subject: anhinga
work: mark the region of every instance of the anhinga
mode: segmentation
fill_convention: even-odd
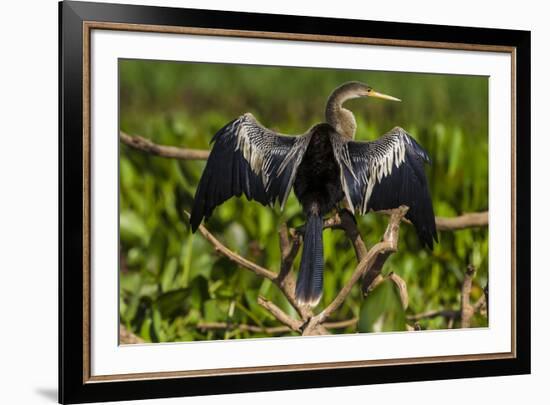
[[[368,210],[385,210],[407,205],[409,209],[406,216],[412,223],[422,244],[432,248],[437,238],[433,209],[423,163],[430,161],[426,151],[400,127],[396,127],[375,141],[365,142],[354,141],[356,126],[354,115],[342,106],[347,100],[367,96],[399,101],[399,99],[376,92],[368,85],[358,82],[348,82],[335,89],[329,97],[325,111],[326,122],[315,125],[304,134],[297,136],[287,136],[268,129],[259,124],[251,113],[247,113],[224,126],[213,138],[214,145],[196,191],[190,222],[194,233],[203,218],[208,218],[216,207],[231,197],[243,195],[271,207],[278,200],[282,210],[292,187],[306,217],[303,249],[296,289],[297,300],[302,304],[314,306],[320,301],[323,285],[323,244],[322,239],[323,217],[345,199],[352,213],[366,214]]]

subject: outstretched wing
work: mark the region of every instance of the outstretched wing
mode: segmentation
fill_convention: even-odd
[[[409,210],[406,216],[413,224],[422,243],[433,249],[433,241],[438,241],[432,203],[423,163],[431,163],[425,150],[402,128],[396,127],[377,140],[370,142],[347,141],[342,144],[339,161],[343,175],[343,185],[348,201],[354,211],[364,214],[369,210],[381,210],[397,208],[401,205],[407,205]]]
[[[197,229],[203,218],[208,218],[212,213],[214,208],[234,196],[240,196],[244,193],[248,200],[255,200],[264,205],[273,205],[277,199],[283,208],[295,178],[296,170],[300,163],[310,138],[309,133],[295,137],[281,135],[264,127],[258,123],[252,114],[247,113],[231,122],[218,131],[212,140],[214,145],[208,159],[195,195],[190,221],[193,232]]]

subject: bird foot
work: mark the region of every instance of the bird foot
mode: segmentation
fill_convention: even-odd
[[[355,216],[351,210],[347,208],[339,208],[338,211],[338,215],[339,213],[340,217],[349,216],[353,220],[355,224],[357,224],[357,220],[356,220]]]

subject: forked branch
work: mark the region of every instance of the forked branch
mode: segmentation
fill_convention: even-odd
[[[356,319],[329,323],[327,319],[342,306],[356,284],[362,279],[362,291],[366,297],[382,280],[389,278],[398,287],[403,307],[408,306],[408,296],[405,282],[395,274],[391,273],[382,278],[381,271],[389,255],[397,250],[401,221],[409,222],[405,217],[409,207],[403,206],[396,209],[380,212],[390,216],[388,225],[381,241],[369,250],[362,239],[353,215],[347,210],[342,210],[324,221],[324,228],[342,230],[353,245],[358,263],[351,277],[328,306],[315,315],[310,307],[299,305],[295,295],[296,279],[291,271],[302,242],[302,228],[290,229],[283,223],[279,230],[281,262],[278,273],[257,264],[232,251],[209,232],[205,226],[201,224],[198,229],[205,239],[213,246],[216,251],[241,267],[269,280],[278,287],[299,315],[298,320],[264,297],[258,296],[258,303],[285,326],[266,328],[259,326],[238,325],[237,328],[254,332],[277,333],[291,330],[307,335],[328,334],[327,328],[343,328],[357,323]],[[137,150],[159,156],[184,160],[206,160],[210,151],[159,145],[147,139],[137,136],[131,136],[121,131],[120,136],[121,142]],[[413,321],[434,316],[446,316],[450,319],[462,318],[462,327],[468,327],[472,314],[484,306],[484,302],[478,301],[472,306],[469,302],[469,293],[471,289],[471,276],[467,273],[462,291],[462,305],[460,311],[437,312],[421,314],[407,318]],[[466,214],[455,218],[436,218],[437,229],[444,231],[483,226],[488,225],[488,212]],[[228,329],[231,325],[223,324],[200,324],[196,326],[202,329]]]
[[[351,277],[329,305],[319,314],[309,321],[308,327],[313,328],[322,323],[335,311],[340,307],[353,288],[362,277],[370,272],[375,272],[379,274],[382,266],[378,265],[377,260],[382,257],[386,258],[391,253],[397,250],[399,234],[399,226],[409,207],[402,206],[394,210],[391,217],[382,241],[373,246],[361,260],[357,266]],[[374,281],[376,277],[372,275]]]

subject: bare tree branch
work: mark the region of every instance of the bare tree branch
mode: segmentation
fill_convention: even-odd
[[[473,265],[468,265],[464,278],[462,287],[461,296],[461,328],[469,328],[471,319],[474,313],[474,309],[470,303],[470,296],[472,285],[473,278],[475,273],[475,269]]]
[[[381,271],[389,255],[397,250],[400,221],[411,223],[405,217],[408,207],[402,206],[395,210],[377,211],[391,216],[385,233],[381,241],[368,250],[358,230],[355,218],[349,210],[344,209],[324,221],[324,228],[343,230],[354,248],[358,263],[351,277],[329,305],[316,316],[311,307],[298,304],[295,295],[296,280],[291,271],[302,242],[303,227],[295,229],[288,229],[286,224],[282,224],[279,231],[281,258],[280,270],[278,274],[251,261],[230,250],[211,234],[202,224],[198,229],[216,251],[240,266],[253,272],[257,275],[270,280],[282,291],[301,319],[295,319],[273,303],[262,297],[258,297],[258,303],[286,326],[268,328],[246,324],[233,325],[229,323],[201,323],[196,326],[203,329],[237,329],[255,332],[280,333],[291,330],[307,335],[328,334],[327,328],[343,328],[357,323],[356,319],[337,322],[325,322],[328,317],[342,305],[356,283],[362,278],[363,291],[365,296],[384,280],[389,278],[398,288],[403,307],[408,308],[408,295],[406,283],[400,277],[393,273],[383,278]],[[185,160],[203,160],[208,158],[210,152],[206,150],[187,149],[171,146],[160,145],[139,136],[131,136],[121,131],[120,136],[121,142],[140,151],[164,157]],[[469,327],[472,314],[487,308],[487,293],[472,306],[469,302],[473,275],[468,269],[462,288],[461,311],[432,311],[407,317],[411,321],[439,316],[444,316],[450,322],[461,318],[462,327]],[[488,225],[488,211],[478,213],[469,213],[453,218],[436,218],[437,230],[448,231]],[[408,328],[419,330],[420,326],[416,323]]]
[[[284,333],[292,330],[287,326],[265,327],[258,326],[254,325],[242,324],[233,324],[225,322],[199,322],[196,327],[201,330],[235,330],[237,329],[244,332],[245,331],[256,333],[262,333],[271,334]]]
[[[417,314],[406,316],[407,320],[412,321],[418,321],[424,319],[430,319],[438,317],[443,317],[449,319],[457,320],[461,318],[461,310],[450,310],[445,309],[441,310],[432,310]],[[476,303],[473,307],[475,313],[481,312],[485,301],[483,295]]]
[[[233,252],[224,245],[217,239],[201,224],[198,229],[201,233],[213,246],[216,251],[222,254],[232,261],[241,266],[254,272],[259,276],[266,278],[273,281],[273,280],[277,279],[277,274],[265,268],[254,263],[234,252]],[[185,214],[189,215],[188,213]]]
[[[332,313],[341,306],[357,281],[362,277],[365,295],[371,291],[383,281],[388,278],[398,287],[402,304],[405,309],[408,304],[408,295],[405,282],[393,272],[384,278],[381,274],[382,267],[391,253],[397,250],[400,224],[409,208],[404,206],[393,211],[382,241],[375,245],[368,251],[357,229],[356,223],[350,213],[343,211],[324,221],[324,228],[344,230],[346,234],[353,244],[358,258],[362,257],[352,276],[333,301],[318,315],[314,315],[310,307],[298,305],[295,296],[295,279],[290,271],[301,244],[301,229],[288,229],[285,223],[281,225],[279,232],[281,255],[281,264],[279,275],[255,264],[228,249],[201,225],[199,229],[203,235],[214,247],[219,252],[238,264],[273,282],[278,286],[299,314],[302,320],[294,319],[273,303],[262,297],[258,297],[258,303],[286,326],[270,329],[253,326],[238,326],[241,330],[260,331],[267,333],[282,333],[284,328],[302,333],[304,335],[318,335],[328,333],[327,328],[334,328],[333,323],[325,322]],[[469,268],[466,274],[462,290],[463,303],[460,311],[447,310],[431,311],[406,317],[410,322],[440,316],[447,318],[451,328],[455,320],[461,319],[463,325],[469,325],[472,314],[483,307],[483,296],[472,306],[469,302],[473,274]],[[420,330],[420,325],[416,324],[408,329]],[[341,322],[349,326],[352,320]]]
[[[259,296],[257,300],[258,304],[260,305],[270,312],[275,318],[295,331],[300,331],[301,325],[302,327],[302,322],[292,318],[288,315],[280,308],[276,305],[270,301],[261,296]]]
[[[435,219],[437,231],[454,231],[463,229],[488,226],[488,210],[483,212],[465,213],[462,215],[454,217],[436,217]],[[374,212],[382,214],[390,215],[392,210],[380,210]],[[411,224],[411,222],[406,218],[402,221]]]
[[[406,283],[405,282],[401,277],[396,274],[392,272],[386,277],[391,280],[398,289],[401,303],[404,310],[408,309],[409,299],[408,292]]]
[[[407,320],[412,321],[416,321],[424,319],[429,319],[441,316],[441,317],[448,318],[458,319],[461,315],[461,311],[451,310],[447,310],[432,310],[417,314],[406,316]]]
[[[255,333],[277,334],[292,331],[292,329],[287,326],[263,327],[255,325],[241,324],[235,324],[224,322],[199,322],[196,327],[201,330],[233,330],[237,329],[241,331],[247,331]],[[357,324],[358,320],[357,318],[353,318],[347,320],[331,322],[326,322],[322,325],[328,329],[344,329]]]
[[[488,216],[488,211],[483,212],[475,213],[466,213],[460,216],[450,218],[440,217],[436,217],[436,226],[438,230],[443,231],[452,231],[469,228],[478,227],[483,227],[488,226],[489,217]]]
[[[379,266],[375,272],[370,271],[369,273],[373,273],[375,274],[370,274],[368,278],[364,278],[365,285],[364,296],[366,297],[384,281],[389,280],[397,287],[401,303],[404,310],[408,309],[409,299],[408,292],[406,282],[399,276],[395,272],[390,272],[388,275],[384,276],[379,273],[380,268]],[[380,256],[378,260],[380,262]]]
[[[135,149],[148,153],[164,157],[185,160],[204,160],[208,158],[209,154],[208,150],[189,149],[172,146],[159,145],[154,143],[150,140],[136,135],[132,136],[120,131],[120,140],[125,144]]]
[[[279,274],[278,276],[279,282],[283,283],[292,268],[293,263],[298,253],[301,243],[301,237],[293,230],[289,230],[285,222],[280,226],[279,233],[281,260],[281,264]],[[290,238],[288,237],[290,232]]]
[[[393,211],[383,239],[383,240],[371,248],[364,258],[359,262],[352,276],[330,304],[319,314],[313,319],[314,323],[321,323],[337,309],[341,306],[345,299],[351,291],[353,287],[362,276],[374,269],[373,265],[376,263],[376,259],[381,255],[388,254],[396,250],[397,246],[399,231],[399,225],[401,220],[408,210],[408,207],[403,206]]]
[[[291,304],[303,319],[309,319],[314,315],[310,307],[298,305],[295,295],[295,279],[290,272],[294,260],[298,252],[300,244],[300,239],[298,235],[292,233],[292,242],[288,239],[288,235],[285,224],[280,230],[281,252],[282,259],[281,262],[281,272],[278,274],[254,263],[227,248],[207,230],[205,226],[201,224],[198,229],[208,242],[210,242],[216,251],[225,256],[230,260],[249,270],[253,271],[257,275],[268,279],[278,286]],[[185,214],[189,217],[189,212]]]
[[[363,292],[364,297],[366,297],[371,292],[378,287],[381,283],[385,281],[385,277],[380,274],[375,274],[377,275],[370,274],[370,276],[367,281],[367,277],[364,277],[365,285],[366,287],[362,290]]]
[[[325,327],[325,328],[330,329],[343,329],[357,324],[358,320],[358,318],[352,318],[348,320],[330,322],[326,322],[321,325]]]

